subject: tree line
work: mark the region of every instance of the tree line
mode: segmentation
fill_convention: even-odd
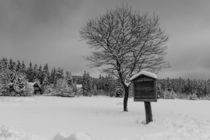
[[[165,95],[165,98],[174,98],[177,96],[181,98],[192,97],[192,96],[196,98],[200,98],[204,97],[209,96],[210,90],[210,79],[206,80],[197,80],[189,79],[184,79],[180,77],[171,79],[173,78],[162,79],[158,80],[158,86],[159,96],[163,98],[164,98]],[[183,96],[185,97],[180,97]],[[169,97],[170,96],[172,97]]]
[[[3,58],[0,61],[0,79],[1,93],[10,94],[8,93],[12,90],[17,93],[22,92],[24,92],[27,82],[37,82],[44,93],[45,88],[50,85],[54,86],[55,88],[59,81],[59,79],[65,79],[65,80],[69,86],[72,86],[73,82],[72,75],[71,77],[71,72],[67,71],[66,71],[64,75],[64,70],[60,68],[53,68],[50,72],[48,65],[48,64],[43,65],[45,66],[34,64],[33,65],[31,61],[28,66],[26,65],[24,61],[18,61],[20,60],[15,61],[11,59]],[[18,88],[23,90],[21,91],[15,90]]]
[[[116,78],[111,75],[101,75],[97,78],[92,77],[88,72],[84,71],[83,75],[79,76],[73,76],[70,71],[65,71],[61,68],[55,68],[49,69],[48,64],[43,65],[45,66],[29,63],[27,66],[24,61],[15,61],[11,59],[3,58],[0,61],[0,95],[23,95],[27,96],[28,92],[32,92],[27,88],[27,82],[38,82],[42,90],[42,94],[51,94],[55,95],[64,92],[71,94],[73,93],[85,96],[102,95],[111,96],[122,96],[124,93],[120,80]],[[199,98],[209,96],[210,90],[210,80],[201,80],[183,79],[182,77],[173,79],[169,78],[163,79],[159,79],[157,83],[158,94],[159,98],[174,98],[178,96],[181,98],[185,98],[193,95],[194,96]],[[80,90],[76,85],[81,85]],[[129,94],[132,96],[132,93]]]
[[[119,82],[114,78],[110,75],[104,76],[100,75],[99,78],[92,78],[88,72],[84,71],[83,75],[79,76],[72,76],[71,71],[65,71],[61,68],[55,68],[49,69],[48,64],[43,65],[45,66],[29,63],[27,66],[24,61],[18,61],[20,60],[15,61],[11,59],[3,58],[0,61],[0,94],[3,95],[15,96],[16,95],[22,95],[27,96],[28,94],[32,95],[35,93],[31,93],[33,89],[28,88],[28,83],[39,83],[41,90],[41,94],[48,94],[57,95],[64,94],[64,92],[68,94],[77,94],[87,96],[98,95],[102,95],[115,96],[117,91],[118,96],[122,96],[122,91]],[[82,85],[78,89],[77,85]]]
[[[110,75],[106,75],[104,76],[100,75],[98,76],[100,77],[96,78],[91,77],[89,73],[88,72],[84,72],[83,76],[81,77],[81,81],[83,93],[84,96],[99,95],[104,95],[113,97],[114,96],[119,97],[123,95],[123,91],[122,86],[119,80]]]

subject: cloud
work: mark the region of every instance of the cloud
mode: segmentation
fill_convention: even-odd
[[[83,59],[83,56],[89,55],[91,51],[86,43],[80,41],[79,31],[82,26],[86,23],[88,19],[97,17],[105,13],[107,9],[114,8],[117,6],[122,6],[124,0],[42,0],[0,0],[0,55],[2,56],[11,57],[40,64],[48,62],[51,66],[56,66],[63,67],[70,70],[74,73],[88,69],[86,64],[89,63]],[[209,57],[210,47],[209,39],[210,33],[210,20],[209,15],[210,3],[206,0],[150,0],[129,0],[128,4],[138,11],[138,10],[143,13],[147,12],[152,13],[153,11],[160,16],[160,24],[169,36],[168,47],[168,52],[167,59],[173,67],[167,73],[167,75],[181,75],[185,73],[198,73],[196,75],[210,71],[210,55]]]
[[[6,57],[23,60],[26,62],[32,61],[32,62],[40,64],[49,63],[53,66],[58,66],[62,67],[65,66],[66,59],[77,60],[80,55],[76,56],[71,55],[72,51],[72,46],[75,52],[79,52],[78,44],[74,45],[75,40],[71,37],[75,35],[75,31],[74,27],[78,12],[80,8],[83,3],[83,0],[22,0],[0,0],[0,50],[1,48],[0,54],[2,57]],[[79,64],[76,60],[75,62],[71,61],[69,65]],[[77,47],[76,50],[74,47]]]
[[[83,0],[70,0],[72,1],[66,0],[17,0],[12,0],[12,7],[13,5],[14,9],[19,10],[32,22],[49,22],[52,20],[60,20],[59,18],[63,16],[63,13],[65,16],[65,12],[69,12],[66,14],[73,14],[78,10],[80,5],[82,4]]]

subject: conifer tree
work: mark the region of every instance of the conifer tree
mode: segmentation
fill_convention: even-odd
[[[64,74],[63,69],[59,68],[58,68],[56,72],[56,80],[64,78]]]
[[[43,75],[44,79],[43,83],[44,85],[48,85],[50,82],[50,77],[48,65],[49,64],[45,64],[43,70]]]
[[[22,61],[21,65],[20,72],[25,73],[26,71],[26,67],[24,61]]]
[[[9,70],[14,71],[15,69],[15,64],[16,66],[15,61],[14,63],[12,59],[9,60],[8,68]]]
[[[18,59],[16,67],[16,72],[19,72],[21,69],[21,63]]]
[[[44,79],[44,74],[42,70],[42,66],[40,64],[37,74],[37,78],[42,86]]]
[[[88,72],[84,71],[82,85],[83,90],[83,94],[84,96],[88,96],[88,95],[91,90],[90,76]]]
[[[73,79],[71,73],[72,72],[66,71],[65,78],[65,79],[70,87],[71,86],[73,85]]]
[[[51,71],[50,78],[50,83],[54,85],[55,87],[56,83],[56,69],[54,67]]]
[[[27,67],[26,78],[27,78],[29,82],[34,82],[35,79],[34,76],[35,78],[34,74],[32,62],[30,62],[29,65],[28,69]]]

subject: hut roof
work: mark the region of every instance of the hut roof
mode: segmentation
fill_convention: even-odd
[[[130,78],[130,82],[131,81],[137,78],[142,75],[143,75],[156,79],[158,79],[157,75],[154,73],[146,71],[140,71],[140,72],[134,75]]]

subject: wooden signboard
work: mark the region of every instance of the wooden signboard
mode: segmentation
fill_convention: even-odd
[[[144,75],[139,76],[141,77],[136,78],[133,82],[134,97],[134,101],[144,101],[155,102],[157,101],[156,86],[156,79],[148,77]]]
[[[146,121],[146,125],[147,124],[152,121],[153,121],[151,105],[150,101],[151,102],[155,102],[157,101],[156,84],[157,76],[154,74],[149,72],[143,71],[139,73],[138,74],[133,76],[130,80],[133,84],[134,97],[134,101],[143,101],[145,106]]]

